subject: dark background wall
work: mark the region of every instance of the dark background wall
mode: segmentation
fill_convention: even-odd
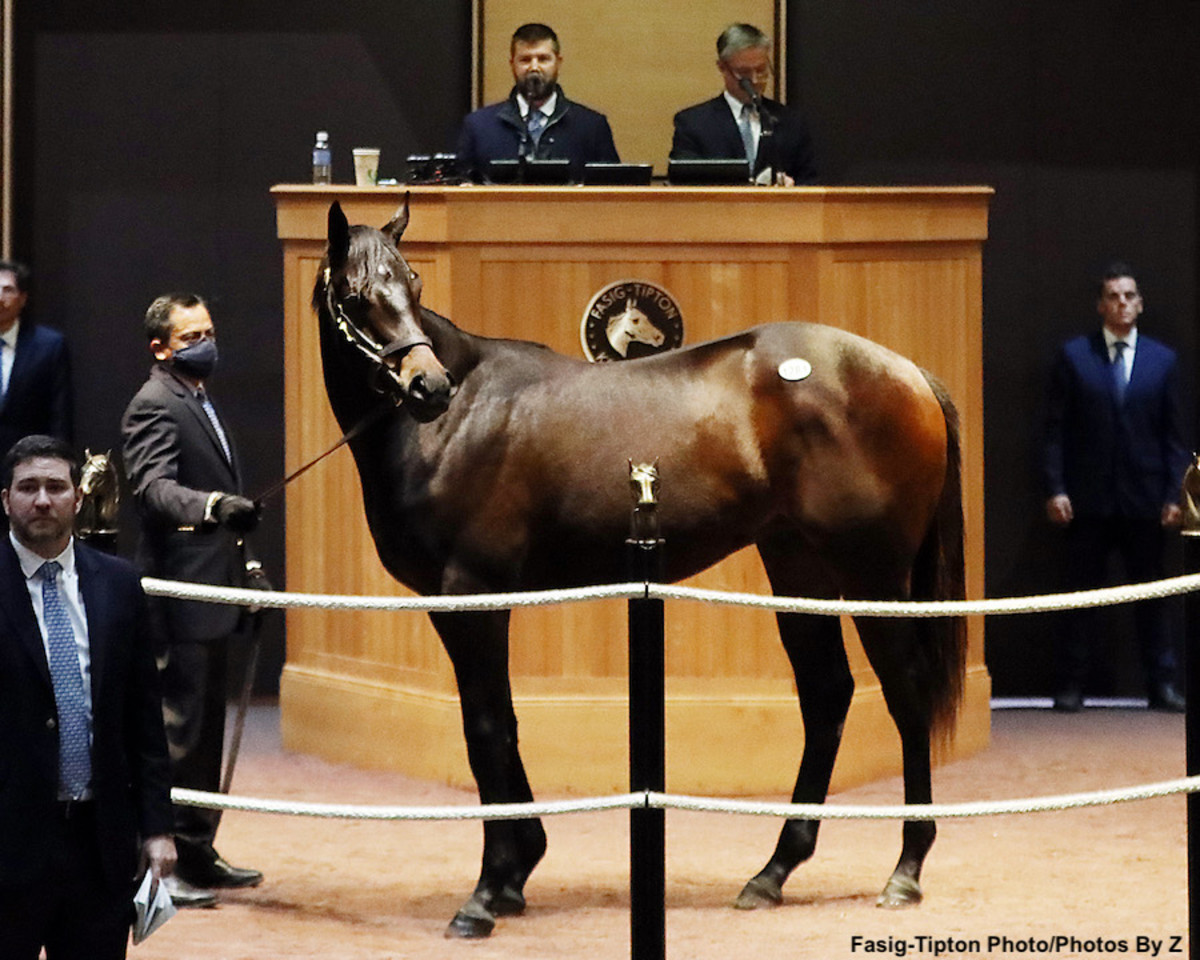
[[[328,128],[335,147],[335,181],[351,182],[350,146],[370,142],[383,148],[382,175],[403,175],[398,160],[410,152],[446,149],[469,102],[471,9],[467,0],[363,0],[339,5],[282,1],[131,3],[98,14],[89,2],[18,3],[15,253],[36,267],[35,314],[68,333],[74,350],[80,445],[118,447],[120,414],[150,362],[138,322],[151,298],[170,288],[194,288],[210,298],[221,340],[222,366],[212,384],[247,461],[247,490],[261,492],[283,473],[281,279],[269,186],[307,180],[313,133]],[[1118,255],[1140,265],[1147,309],[1142,328],[1178,346],[1196,383],[1196,87],[1193,70],[1200,6],[1188,0],[1143,5],[1117,0],[1047,4],[1026,0],[923,0],[842,4],[789,0],[789,99],[810,114],[827,183],[986,183],[995,187],[984,273],[986,442],[987,514],[987,595],[1043,593],[1055,575],[1056,540],[1043,521],[1034,463],[1038,409],[1050,354],[1058,340],[1096,324],[1092,276],[1104,260]],[[988,623],[989,661],[999,693],[1048,691],[1049,618],[1014,617]],[[1118,613],[1109,643],[1114,666],[1095,677],[1099,692],[1136,692],[1138,679]],[[257,540],[274,581],[285,585],[282,504],[275,502]],[[283,657],[281,617],[273,616],[260,687],[273,689]],[[654,64],[637,67],[651,83]]]

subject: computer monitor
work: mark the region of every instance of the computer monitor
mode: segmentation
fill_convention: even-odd
[[[583,184],[591,185],[649,186],[652,178],[652,164],[614,163],[593,163],[584,164]]]
[[[563,185],[571,182],[570,162],[565,159],[535,159],[521,158],[517,159],[491,160],[488,164],[488,182],[495,184]]]
[[[731,185],[746,186],[750,180],[750,169],[748,161],[741,159],[670,159],[668,165],[668,180],[671,184],[682,185]]]

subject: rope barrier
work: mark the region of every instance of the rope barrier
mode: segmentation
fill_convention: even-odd
[[[924,617],[1016,614],[1113,605],[1180,595],[1200,590],[1200,573],[1147,583],[1069,593],[975,601],[849,601],[777,597],[650,583],[626,583],[573,589],[490,594],[456,597],[421,597],[328,595],[216,587],[150,578],[141,580],[147,595],[272,608],[438,612],[459,612],[533,607],[594,600],[643,598],[685,600],[806,614],[893,617]],[[818,820],[873,819],[927,820],[965,818],[1056,811],[1144,800],[1200,791],[1200,776],[1132,787],[1049,797],[950,804],[874,806],[768,803],[665,794],[648,791],[582,800],[459,807],[379,806],[266,800],[175,788],[171,799],[182,806],[339,819],[445,821],[515,819],[644,807],[657,809]]]
[[[1182,595],[1200,590],[1200,574],[1191,574],[1158,581],[1068,593],[971,601],[856,601],[778,597],[651,583],[626,583],[571,589],[456,596],[411,597],[330,595],[215,587],[145,577],[142,582],[147,595],[271,608],[301,608],[436,612],[461,612],[531,607],[606,599],[641,598],[705,602],[773,611],[812,614],[887,617],[933,617],[1035,613],[1087,607],[1099,607]]]
[[[798,804],[746,801],[666,794],[649,791],[565,801],[450,807],[358,805],[270,800],[210,793],[180,788],[172,789],[172,801],[183,806],[334,819],[412,821],[505,820],[640,808],[813,820],[913,820],[958,819],[1060,811],[1147,800],[1200,791],[1200,776],[1130,787],[1055,796],[996,801],[980,801],[955,804],[897,805],[852,805]]]

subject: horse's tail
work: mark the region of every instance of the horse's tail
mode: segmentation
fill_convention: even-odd
[[[945,386],[928,372],[922,370],[942,409],[947,437],[945,479],[934,518],[915,559],[912,580],[912,595],[914,600],[956,600],[965,598],[964,534],[960,429],[958,412]],[[963,694],[967,641],[966,620],[961,617],[920,618],[916,621],[926,659],[926,679],[932,734],[943,743],[952,738],[958,708]]]

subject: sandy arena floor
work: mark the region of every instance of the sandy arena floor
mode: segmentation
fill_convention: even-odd
[[[1185,799],[1177,797],[1079,811],[942,822],[923,876],[926,900],[920,907],[900,913],[877,910],[873,904],[899,853],[899,824],[892,822],[831,822],[824,825],[817,855],[791,878],[782,908],[745,913],[729,908],[740,887],[768,858],[779,828],[774,819],[668,812],[667,956],[673,960],[879,957],[1002,957],[1187,956]],[[488,942],[447,942],[442,931],[476,880],[481,842],[480,824],[340,822],[248,813],[226,814],[217,845],[230,862],[263,869],[267,879],[258,889],[224,894],[216,910],[184,911],[130,955],[137,960],[268,960],[295,958],[527,960],[629,958],[628,815],[623,811],[549,818],[549,852],[527,886],[529,909],[523,917],[503,919]],[[1135,785],[1180,777],[1185,770],[1183,718],[1133,709],[1062,715],[1040,710],[995,710],[992,747],[983,754],[936,770],[935,798],[940,802],[1020,798]],[[281,751],[275,706],[254,707],[233,793],[257,797],[370,804],[474,804],[474,794],[393,774],[367,772]],[[898,778],[838,794],[833,803],[900,803]]]

